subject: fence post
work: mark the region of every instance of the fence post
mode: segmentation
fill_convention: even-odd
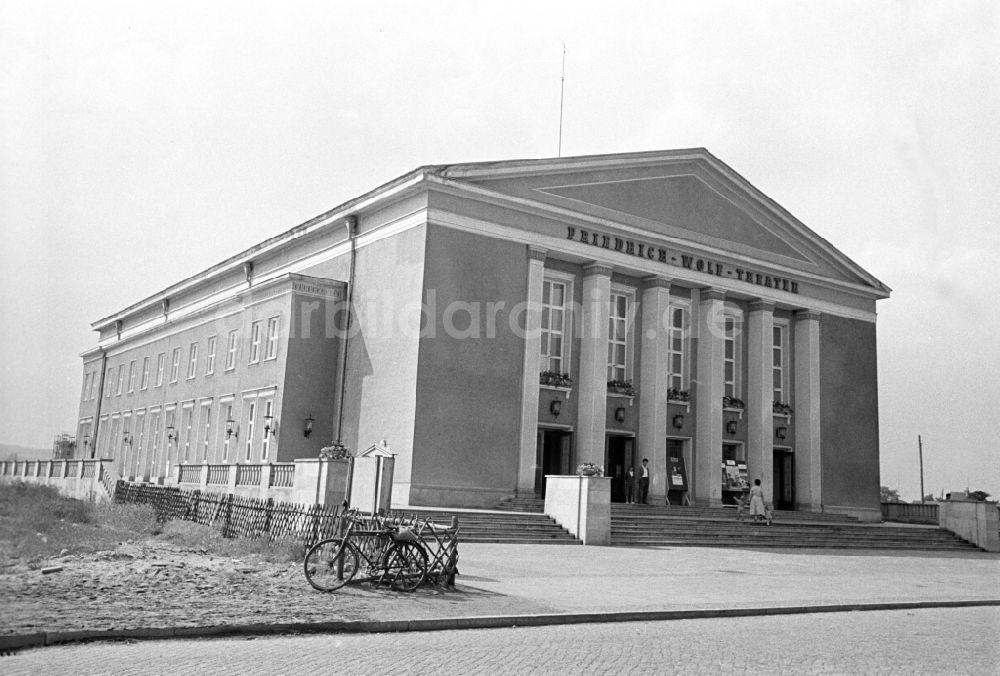
[[[266,502],[265,509],[265,520],[263,532],[266,532],[271,538],[271,526],[274,504],[274,499],[269,497]]]
[[[232,506],[234,497],[231,493],[227,495],[226,501],[225,520],[221,535],[225,538],[231,537],[231,526]]]

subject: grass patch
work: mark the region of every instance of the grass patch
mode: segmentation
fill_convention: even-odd
[[[192,551],[240,559],[256,558],[272,562],[290,562],[304,558],[304,546],[292,540],[223,538],[217,528],[184,521],[157,522],[154,509],[148,505],[96,503],[61,496],[54,487],[17,482],[0,484],[0,563],[19,562],[34,566],[46,558],[114,550],[120,543],[148,541],[152,538],[169,541]]]

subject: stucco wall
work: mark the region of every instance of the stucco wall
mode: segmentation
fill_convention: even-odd
[[[880,519],[879,490],[879,455],[876,338],[876,327],[872,323],[824,315],[820,323],[820,368],[822,460],[822,496],[824,508],[841,512],[845,508],[876,513]]]
[[[495,505],[500,496],[514,493],[517,479],[523,340],[510,326],[511,311],[526,298],[527,260],[526,246],[429,225],[427,235],[427,258],[424,275],[425,298],[434,295],[434,334],[421,338],[414,459],[412,502],[416,504],[454,504],[457,498],[464,504]],[[470,322],[470,313],[478,317],[478,331]],[[449,308],[467,308],[450,313]],[[495,316],[495,332],[490,328]]]

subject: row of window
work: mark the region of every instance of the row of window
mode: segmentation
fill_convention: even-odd
[[[167,354],[161,351],[156,357],[155,368],[152,363],[151,356],[144,356],[140,368],[136,359],[108,369],[106,375],[105,398],[134,393],[137,383],[140,391],[147,390],[152,382],[156,388],[164,384]],[[266,320],[266,329],[264,320],[254,321],[250,328],[249,364],[276,359],[278,354],[280,320],[277,315]],[[228,372],[236,369],[240,329],[233,329],[227,336],[224,370]],[[197,377],[201,346],[201,342],[193,342],[189,345],[184,367],[187,381]],[[203,363],[203,375],[208,376],[213,375],[216,368],[217,346],[217,336],[210,336],[206,342]],[[178,382],[181,373],[183,352],[180,346],[171,351],[169,378],[171,384]],[[90,371],[85,374],[82,398],[85,402],[96,397],[98,371]]]
[[[89,454],[96,457],[121,459],[123,472],[126,476],[145,477],[162,477],[168,474],[172,464],[215,462],[228,463],[241,458],[243,462],[268,461],[276,428],[274,420],[274,391],[265,394],[244,396],[242,413],[234,411],[234,398],[222,398],[217,404],[211,399],[184,403],[178,408],[177,404],[102,416],[97,445]],[[90,423],[85,423],[80,428],[90,430]],[[242,420],[234,418],[234,414],[243,416]]]
[[[542,288],[540,370],[561,373],[568,372],[570,362],[568,333],[571,327],[570,302],[573,293],[570,279],[545,277]],[[634,319],[634,294],[623,288],[612,290],[609,300],[607,362],[607,381],[631,381],[632,371],[629,328]],[[666,327],[667,337],[668,388],[684,391],[688,387],[690,344],[690,304],[671,298]],[[739,398],[741,394],[740,373],[742,357],[742,344],[739,338],[741,316],[728,313],[724,319],[724,390],[725,396]],[[772,373],[774,402],[785,402],[788,393],[787,376],[787,324],[775,322],[772,339]]]

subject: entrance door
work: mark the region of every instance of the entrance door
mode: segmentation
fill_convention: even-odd
[[[536,440],[536,459],[535,494],[543,499],[545,495],[545,475],[570,474],[571,446],[571,433],[563,430],[539,429]]]
[[[794,509],[794,454],[788,449],[773,449],[773,493],[775,509],[789,510]]]
[[[612,502],[626,502],[628,497],[627,484],[627,469],[632,466],[638,473],[634,460],[634,438],[620,435],[612,435],[607,438],[607,443],[605,475],[611,478],[611,494],[610,498]]]

